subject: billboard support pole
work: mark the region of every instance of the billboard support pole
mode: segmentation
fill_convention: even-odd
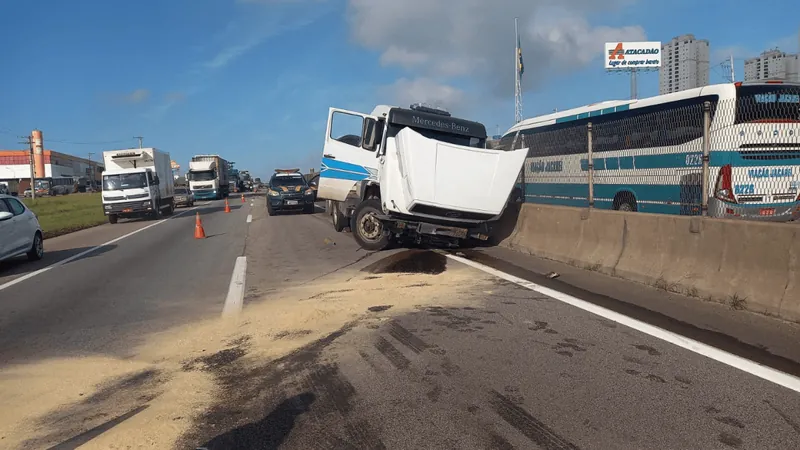
[[[630,71],[630,91],[631,99],[633,100],[637,99],[638,95],[637,75],[637,71],[634,67]]]

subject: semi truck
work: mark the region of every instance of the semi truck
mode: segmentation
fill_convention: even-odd
[[[194,195],[195,199],[221,199],[228,196],[230,188],[229,182],[230,168],[229,162],[217,155],[195,155],[190,160],[188,173],[189,187]]]
[[[338,232],[349,226],[356,242],[365,250],[376,251],[385,249],[394,241],[426,242],[456,248],[468,239],[490,240],[493,226],[505,210],[528,151],[524,148],[507,151],[486,149],[486,127],[480,123],[453,117],[448,111],[422,104],[413,104],[408,109],[380,104],[369,114],[330,108],[322,158],[317,198],[327,201],[327,209],[332,216],[334,228]]]
[[[164,215],[172,214],[175,208],[174,199],[174,186],[169,153],[153,148],[137,148],[129,149],[113,150],[102,152],[106,170],[103,172],[102,201],[104,212],[111,224],[116,224],[119,218],[142,217],[160,218]]]

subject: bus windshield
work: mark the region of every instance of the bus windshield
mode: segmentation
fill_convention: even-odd
[[[782,84],[761,84],[748,86],[739,86],[737,91],[735,123],[792,122],[800,123],[800,85]]]

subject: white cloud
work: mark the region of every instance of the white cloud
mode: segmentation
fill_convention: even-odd
[[[379,90],[391,94],[389,101],[398,106],[406,107],[411,104],[417,102],[421,102],[441,107],[454,112],[467,105],[465,92],[454,87],[441,83],[429,78],[422,77],[414,79],[401,78],[391,85]]]
[[[353,39],[362,46],[380,51],[382,65],[401,67],[420,77],[474,79],[499,96],[507,97],[513,94],[514,62],[514,17],[518,16],[525,68],[523,88],[537,88],[543,80],[596,63],[599,67],[605,41],[646,39],[644,31],[640,26],[609,27],[593,25],[588,19],[595,13],[608,13],[634,3],[630,0],[609,0],[602,2],[591,0],[461,0],[408,0],[393,2],[366,0],[349,0],[347,14]]]
[[[127,103],[131,103],[135,104],[143,102],[147,100],[150,96],[150,91],[146,89],[138,89],[128,94],[123,97],[123,101]]]

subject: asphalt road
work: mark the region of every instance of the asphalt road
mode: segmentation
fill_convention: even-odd
[[[200,206],[191,211],[177,210],[176,215],[156,225],[6,288],[0,291],[3,307],[0,313],[0,365],[57,357],[102,354],[124,357],[147,335],[204,316],[220,313],[236,257],[243,254],[247,224],[245,218],[249,204],[231,203],[232,213],[224,214],[220,201]],[[86,230],[83,241],[75,242],[81,237],[67,236],[46,241],[47,258],[43,264],[32,264],[22,261],[7,264],[8,270],[0,273],[0,285],[129,233],[153,225],[155,221],[139,220],[116,225],[103,225],[93,233]],[[208,239],[194,240],[194,215],[200,213]]]
[[[395,449],[688,449],[800,449],[800,393],[478,270],[431,251],[397,249],[376,254],[359,250],[348,233],[334,233],[327,214],[267,216],[259,196],[254,207],[232,201],[233,213],[223,214],[221,202],[199,207],[208,239],[193,240],[193,211],[130,236],[90,254],[0,290],[0,385],[12,382],[2,369],[67,357],[77,359],[101,353],[122,361],[138,359],[134,374],[98,391],[92,413],[73,399],[58,408],[62,413],[36,425],[50,434],[21,448],[76,447],[77,438],[88,448],[148,444],[165,449],[147,434],[156,423],[174,423],[176,448]],[[798,373],[798,326],[706,304],[496,249],[464,251],[466,257],[790,373]],[[237,257],[247,259],[244,307],[240,320],[224,338],[223,348],[211,351],[210,339],[194,349],[192,338],[180,343],[175,367],[136,357],[140,342],[175,326],[220,317]],[[68,238],[66,256],[151,224],[141,223],[93,236]],[[18,263],[0,270],[0,285],[37,268]],[[199,394],[203,401],[187,408],[169,394]],[[562,275],[553,281],[539,275],[557,269]],[[105,410],[108,404],[127,406]]]

